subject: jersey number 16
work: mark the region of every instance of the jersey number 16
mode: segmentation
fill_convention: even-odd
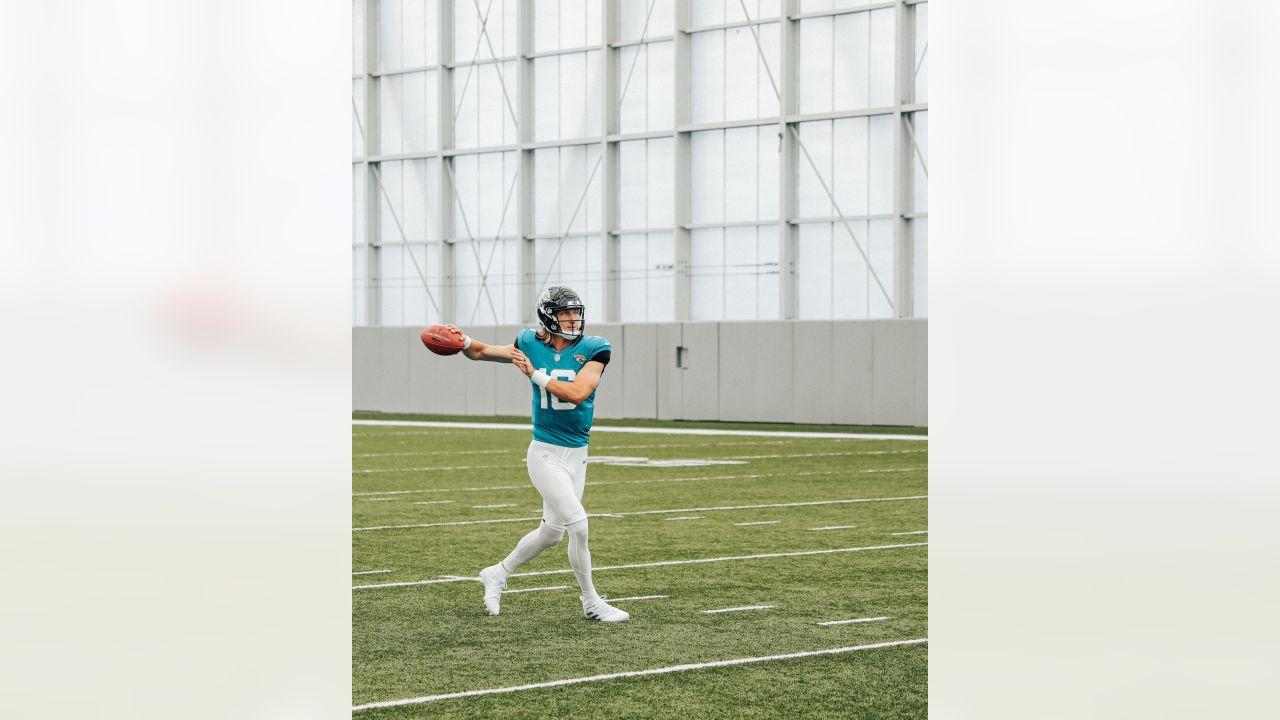
[[[555,397],[547,390],[543,388],[539,388],[541,398],[541,408],[555,410],[572,410],[576,408],[576,404],[569,403]],[[572,382],[576,376],[576,371],[569,369],[558,369],[552,370],[548,373],[547,368],[539,368],[540,371],[547,373],[552,380],[558,380],[568,382]]]

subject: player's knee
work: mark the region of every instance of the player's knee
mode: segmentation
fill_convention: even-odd
[[[544,544],[548,547],[559,544],[564,536],[565,530],[565,526],[553,525],[544,523],[540,529],[540,536]]]
[[[584,519],[578,522],[568,525],[568,531],[572,541],[579,542],[586,542],[588,535],[588,519]]]

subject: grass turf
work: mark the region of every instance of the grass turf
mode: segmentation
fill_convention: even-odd
[[[485,615],[477,582],[353,590],[353,704],[490,688],[733,658],[763,656],[927,637],[927,547],[914,546],[884,550],[596,571],[595,586],[607,596],[667,595],[665,599],[619,602],[633,617],[622,624],[592,623],[582,617],[572,572],[509,579],[509,590],[564,585],[567,589],[504,595],[502,616]],[[927,529],[927,503],[923,499],[725,510],[701,508],[927,495],[927,442],[916,440],[802,439],[652,434],[596,435],[591,455],[735,462],[699,467],[626,467],[591,463],[583,502],[590,513],[671,512],[590,519],[594,566],[927,542],[927,535],[893,535]],[[601,716],[635,717],[925,717],[928,647],[923,644],[449,700],[359,712],[368,718]],[[541,502],[523,467],[528,431],[353,426],[353,528],[539,517]],[[353,586],[431,579],[444,575],[470,575],[502,558],[538,520],[353,532],[353,571],[390,570],[353,577]],[[568,570],[565,542],[545,552],[518,571]],[[777,605],[772,609],[707,615],[702,610],[760,604]],[[818,626],[821,620],[889,616],[881,622]],[[775,520],[776,524],[740,526],[733,523]],[[857,527],[820,531],[808,529],[838,525]]]

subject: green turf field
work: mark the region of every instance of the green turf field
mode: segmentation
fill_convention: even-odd
[[[665,596],[616,602],[633,616],[626,623],[597,623],[584,619],[563,542],[524,566],[510,580],[499,617],[485,614],[480,583],[445,576],[469,577],[505,556],[521,536],[538,524],[542,502],[528,480],[523,461],[530,431],[353,425],[353,529],[353,679],[353,706],[685,665],[924,639],[927,633],[927,441],[682,435],[594,432],[591,457],[736,461],[732,464],[680,467],[623,466],[591,462],[583,502],[590,513],[621,515],[589,519],[595,585],[606,598]],[[718,717],[924,717],[927,713],[927,643],[918,643],[604,680],[357,710],[366,718],[485,717],[535,718],[552,716],[691,718]],[[609,570],[613,566],[718,558],[740,558]],[[745,556],[841,549],[841,552],[756,558]],[[707,614],[705,610],[759,605],[773,608]],[[828,625],[819,622],[882,617],[886,620]],[[375,587],[431,580],[443,582]]]

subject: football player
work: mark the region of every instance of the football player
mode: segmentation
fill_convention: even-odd
[[[618,622],[627,620],[630,614],[606,603],[593,586],[588,538],[588,515],[582,504],[595,393],[611,354],[611,343],[602,337],[585,335],[585,306],[577,293],[568,287],[552,286],[541,295],[537,307],[538,327],[523,330],[511,345],[491,345],[465,337],[463,352],[469,359],[511,363],[529,378],[532,395],[533,436],[526,455],[530,480],[543,498],[543,517],[539,526],[521,538],[506,559],[479,572],[484,588],[484,604],[490,615],[499,615],[501,593],[510,574],[548,548],[559,544],[567,531],[569,561],[578,580],[584,614],[591,620]]]

